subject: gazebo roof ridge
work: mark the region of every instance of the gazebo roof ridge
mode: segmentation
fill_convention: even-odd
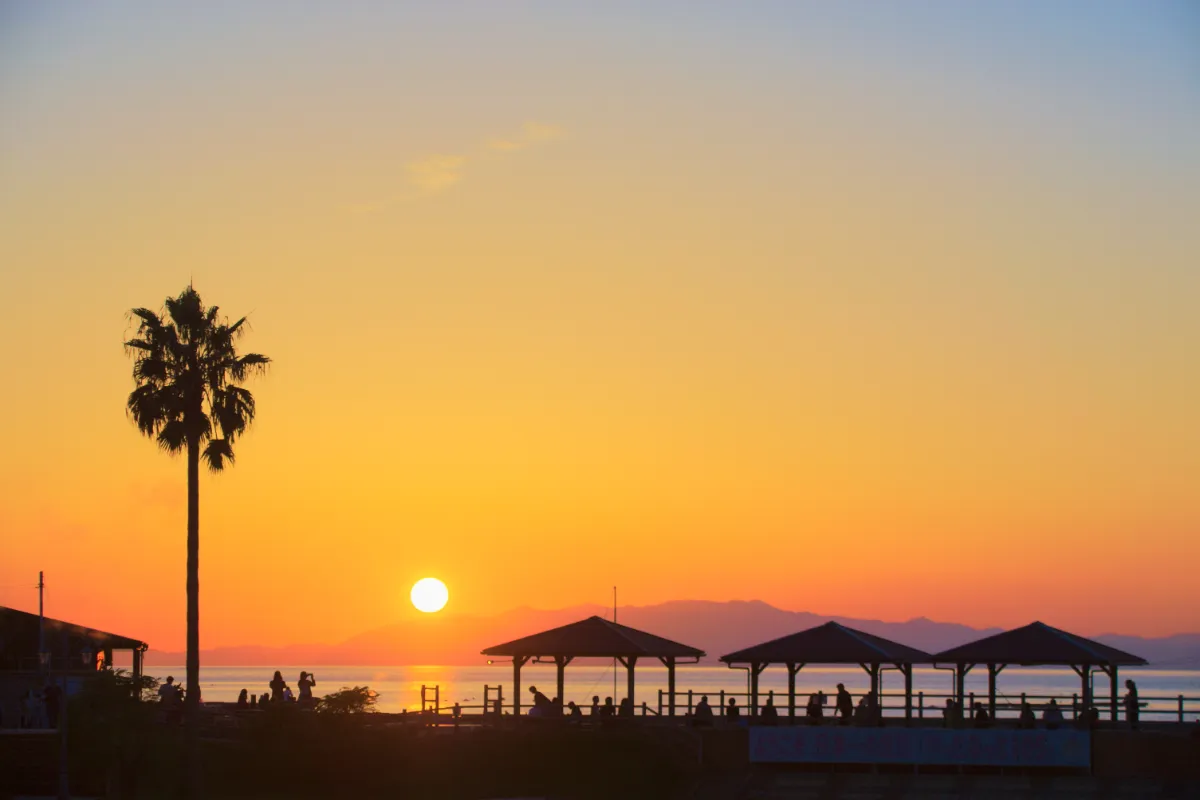
[[[830,621],[823,624],[761,643],[721,656],[719,660],[725,663],[825,663],[836,664],[867,663],[932,663],[930,654],[904,644],[849,627],[835,621]]]
[[[1117,666],[1143,666],[1148,663],[1144,658],[1055,627],[1040,621],[1035,621],[1024,626],[988,636],[935,654],[933,658],[938,662],[1065,666],[1087,664]]]
[[[481,654],[495,656],[550,656],[611,658],[617,657],[702,658],[705,651],[593,615],[584,619],[484,649]]]

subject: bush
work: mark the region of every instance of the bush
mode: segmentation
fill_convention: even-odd
[[[328,694],[317,701],[315,709],[318,713],[333,714],[344,714],[373,713],[378,699],[378,693],[366,686],[344,687],[339,691]]]

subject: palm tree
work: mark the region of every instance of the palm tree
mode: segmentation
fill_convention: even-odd
[[[162,449],[172,454],[186,451],[188,491],[187,532],[187,617],[185,721],[185,787],[192,796],[198,792],[199,626],[199,465],[202,457],[211,471],[218,472],[234,462],[234,441],[247,429],[256,414],[253,395],[239,384],[250,375],[263,372],[271,359],[256,353],[239,355],[234,344],[246,332],[244,317],[231,324],[215,306],[206,308],[196,290],[190,285],[177,297],[166,299],[164,312],[157,313],[145,308],[134,308],[130,314],[139,321],[136,335],[125,343],[126,351],[134,357],[133,376],[136,387],[127,398],[127,410],[141,433],[155,440]]]

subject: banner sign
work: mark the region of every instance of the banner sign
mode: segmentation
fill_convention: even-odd
[[[898,728],[857,728],[824,726],[802,727],[750,727],[749,732],[750,761],[754,763],[827,763],[967,765],[1014,767],[1090,767],[1090,733],[1077,730],[1054,730]]]

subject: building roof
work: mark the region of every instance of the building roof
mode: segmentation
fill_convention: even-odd
[[[706,654],[701,650],[595,616],[485,649],[481,653],[489,656],[567,657],[685,657],[702,657]]]
[[[984,663],[1026,665],[1121,665],[1140,666],[1148,663],[1145,659],[1036,621],[1029,625],[983,638],[937,654],[934,658],[939,662],[979,664]]]
[[[849,664],[891,663],[907,664],[931,662],[931,656],[923,651],[845,626],[832,621],[822,625],[721,656],[720,661],[727,663],[794,663]]]
[[[146,645],[143,641],[51,618],[47,616],[44,620],[46,642],[49,650],[54,653],[62,650],[64,639],[87,643],[94,652],[108,649],[136,649]],[[25,655],[36,656],[38,650],[39,628],[39,618],[37,614],[0,606],[0,650],[13,652],[20,651]]]

